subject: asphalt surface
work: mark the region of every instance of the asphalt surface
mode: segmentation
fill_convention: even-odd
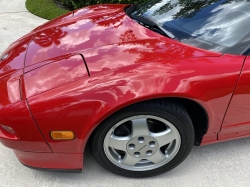
[[[250,186],[250,138],[246,138],[200,147],[194,147],[187,159],[181,165],[169,172],[155,177],[143,179],[133,179],[115,175],[102,168],[92,157],[89,149],[85,152],[84,165],[84,171],[80,174],[75,174],[57,173],[37,171],[24,167],[17,159],[12,151],[0,144],[0,186],[40,186],[60,187],[67,186],[96,186],[100,187],[107,186],[123,187],[128,186],[146,186],[150,187],[155,186],[160,187],[171,186],[182,187],[193,187],[200,186],[204,187],[209,186],[209,187],[220,186],[231,187]],[[25,9],[25,0],[0,0],[0,54],[8,47],[8,45],[28,32],[46,21],[31,14]]]

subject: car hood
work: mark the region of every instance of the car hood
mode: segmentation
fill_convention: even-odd
[[[127,5],[97,5],[84,8],[65,15],[49,22],[35,29],[36,33],[29,45],[29,48],[27,52],[25,65],[26,67],[35,66],[40,63],[48,62],[74,54],[85,54],[87,50],[94,53],[96,48],[100,48],[104,50],[102,46],[118,46],[120,51],[123,50],[128,50],[136,46],[137,50],[146,52],[149,54],[154,54],[158,60],[173,58],[182,58],[208,56],[219,56],[222,54],[218,53],[212,52],[186,45],[179,42],[163,36],[148,29],[139,24],[126,15],[124,9]],[[139,62],[155,60],[146,56],[137,62]],[[110,64],[110,68],[114,62],[111,59]],[[157,55],[157,53],[161,53],[161,55]],[[105,52],[101,54],[105,55]]]

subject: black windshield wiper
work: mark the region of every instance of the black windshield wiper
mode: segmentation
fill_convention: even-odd
[[[176,39],[176,37],[171,33],[160,26],[148,18],[142,16],[134,15],[130,15],[131,18],[136,20],[152,28],[149,29],[153,30],[151,29],[154,28],[156,28],[160,30],[168,37],[172,39]]]
[[[136,4],[133,4],[126,10],[126,14],[130,16],[131,13],[138,7],[139,3],[134,3]]]

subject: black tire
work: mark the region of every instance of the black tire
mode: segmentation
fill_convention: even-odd
[[[187,157],[190,152],[194,142],[194,131],[191,119],[182,104],[175,100],[167,101],[159,99],[159,100],[146,101],[132,105],[121,110],[112,115],[101,123],[99,127],[95,131],[92,137],[91,142],[91,151],[94,157],[98,163],[108,170],[116,174],[124,176],[138,178],[145,177],[149,177],[161,174],[168,171],[172,169],[178,165]],[[127,170],[117,166],[110,161],[107,157],[104,151],[103,145],[104,139],[107,133],[115,124],[124,119],[135,115],[152,115],[160,117],[167,120],[174,125],[179,132],[181,139],[181,144],[178,152],[172,160],[164,165],[158,168],[152,170],[144,171],[135,171]]]

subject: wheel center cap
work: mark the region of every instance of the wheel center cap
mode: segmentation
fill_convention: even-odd
[[[127,145],[127,152],[132,156],[138,158],[146,158],[151,156],[156,153],[156,152],[158,149],[158,143],[155,138],[154,138],[150,136],[136,136],[129,141]]]

